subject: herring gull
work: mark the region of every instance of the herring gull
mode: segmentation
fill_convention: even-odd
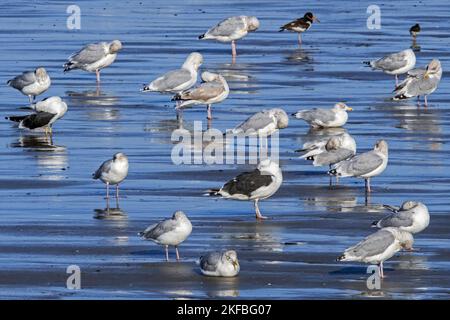
[[[29,97],[30,104],[34,101],[35,97],[39,95],[48,90],[51,84],[50,78],[45,68],[39,67],[33,71],[23,72],[23,73],[8,81],[7,80],[7,85],[12,87],[18,90],[23,94]]]
[[[267,217],[261,215],[258,204],[258,200],[268,198],[274,194],[281,186],[283,179],[281,170],[276,162],[272,161],[269,159],[265,159],[260,162],[255,170],[251,172],[247,172],[240,174],[226,183],[219,189],[209,189],[207,195],[212,196],[218,196],[226,199],[245,200],[253,200],[257,219],[267,219]]]
[[[320,109],[316,108],[309,110],[301,110],[293,114],[294,117],[298,119],[302,119],[308,123],[314,128],[321,128],[340,127],[346,124],[348,117],[347,111],[352,111],[353,109],[345,104],[346,103],[339,102],[331,109]]]
[[[192,231],[192,225],[190,221],[183,211],[177,211],[173,214],[172,218],[164,220],[156,224],[151,225],[142,232],[138,234],[142,239],[146,240],[150,240],[165,247],[166,261],[169,261],[168,249],[169,245],[175,247],[177,260],[180,260],[180,258],[178,250],[178,246],[188,238]]]
[[[109,199],[109,185],[116,185],[116,199],[120,198],[119,197],[119,184],[127,177],[128,173],[129,166],[128,157],[124,153],[121,152],[114,154],[113,158],[104,162],[96,171],[93,175],[93,179],[99,179],[106,184],[106,199]]]
[[[228,250],[224,251],[218,251],[210,252],[205,255],[200,257],[200,267],[202,274],[207,276],[226,277],[233,277],[237,275],[240,270],[240,266],[238,260],[236,251],[232,250]]]
[[[109,66],[115,61],[117,54],[122,48],[122,43],[118,40],[114,40],[111,42],[103,42],[88,44],[79,51],[71,55],[63,66],[66,73],[71,70],[80,69],[89,72],[96,72],[96,80],[98,84],[100,81],[100,70]]]
[[[227,131],[227,134],[244,134],[247,136],[259,135],[264,136],[269,136],[280,129],[284,129],[288,126],[289,120],[288,116],[284,110],[280,108],[272,108],[274,109],[264,110],[256,113],[248,118],[233,129]]]

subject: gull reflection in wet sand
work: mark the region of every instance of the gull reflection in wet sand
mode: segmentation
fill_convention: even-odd
[[[126,220],[128,216],[128,214],[119,207],[118,202],[117,200],[115,209],[109,206],[109,201],[107,201],[107,207],[103,209],[94,209],[94,219],[105,220]]]
[[[21,135],[17,141],[11,143],[10,146],[14,148],[23,148],[25,152],[31,154],[34,159],[36,159],[38,167],[49,171],[39,177],[42,179],[51,180],[61,180],[66,179],[67,176],[62,174],[68,167],[68,157],[66,147],[53,144],[53,140],[52,136],[32,135]]]
[[[116,120],[120,118],[120,112],[119,108],[115,107],[119,103],[119,98],[116,96],[101,92],[97,87],[97,90],[88,90],[80,92],[70,91],[66,92],[67,99],[70,106],[73,107],[86,108],[88,116],[90,120]],[[98,108],[91,108],[96,107]]]
[[[247,64],[219,64],[219,65],[211,67],[212,72],[221,74],[226,80],[230,88],[230,93],[235,94],[254,94],[258,92],[257,88],[258,88],[257,80],[254,75],[255,74],[250,75],[251,70],[254,66]]]

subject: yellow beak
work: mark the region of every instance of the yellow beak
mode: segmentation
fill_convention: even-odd
[[[346,109],[347,111],[351,111],[354,109],[351,107],[347,107]]]
[[[239,265],[238,261],[234,260],[233,259],[232,263],[235,270],[238,270],[236,269],[240,266]]]
[[[427,70],[424,74],[424,78],[427,79],[431,76],[429,76],[429,71]]]

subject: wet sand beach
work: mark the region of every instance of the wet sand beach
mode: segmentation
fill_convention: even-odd
[[[172,1],[141,1],[76,1],[81,8],[81,30],[67,30],[65,1],[23,1],[0,5],[0,30],[4,50],[0,50],[0,84],[21,72],[45,65],[53,84],[40,98],[59,94],[67,103],[70,111],[54,125],[52,140],[41,133],[31,133],[14,128],[7,120],[0,120],[0,299],[94,299],[212,299],[448,299],[450,290],[450,196],[450,102],[449,85],[450,53],[448,42],[450,4],[443,1],[406,1],[382,4],[382,30],[368,30],[366,25],[368,1],[307,1],[300,4],[293,1]],[[253,167],[246,165],[173,165],[171,133],[178,125],[170,95],[139,92],[141,86],[168,70],[178,68],[192,51],[199,51],[205,59],[201,69],[222,73],[231,85],[229,98],[213,107],[213,127],[225,132],[261,109],[281,107],[289,114],[313,107],[330,108],[340,100],[354,108],[344,129],[356,139],[358,152],[369,151],[377,140],[384,139],[389,142],[389,163],[385,172],[372,180],[373,194],[366,200],[363,179],[342,178],[338,186],[330,187],[326,168],[315,168],[293,151],[324,132],[312,132],[304,122],[290,117],[289,127],[280,132],[280,164],[285,182],[272,198],[259,202],[262,213],[272,219],[257,223],[252,203],[203,197],[204,190],[217,187],[236,175]],[[428,228],[415,236],[416,252],[401,252],[386,262],[381,290],[371,291],[366,287],[367,265],[334,261],[347,248],[374,231],[369,225],[387,214],[382,204],[400,205],[405,200],[416,200],[427,204],[432,219]],[[429,108],[418,108],[414,99],[399,102],[389,101],[395,78],[369,69],[361,62],[411,47],[408,28],[419,21],[424,31],[418,36],[417,66],[423,67],[433,58],[440,59],[444,71],[439,88],[429,97]],[[190,216],[194,232],[180,247],[182,262],[175,262],[175,251],[170,249],[171,263],[164,262],[164,248],[138,238],[137,234],[149,225],[169,216],[178,209]],[[97,89],[94,74],[76,71],[64,74],[62,66],[68,56],[89,42],[122,40],[123,48],[114,64],[102,71],[102,83]],[[261,28],[237,43],[238,60],[232,65],[230,45],[196,39],[225,16],[249,14],[260,18]],[[112,199],[107,213],[103,185],[90,177],[102,162],[121,150],[127,154],[130,162],[129,176],[122,185],[119,209]],[[234,279],[202,277],[196,262],[203,252],[230,247],[237,250],[242,272]],[[299,50],[295,33],[277,33],[279,27],[311,10],[322,20],[303,35],[303,46]],[[28,98],[6,85],[0,85],[0,118],[23,112],[17,108],[27,106]],[[206,130],[205,107],[185,109],[183,127],[192,131],[194,121],[202,121]],[[81,269],[81,290],[66,289],[66,267],[77,264]]]

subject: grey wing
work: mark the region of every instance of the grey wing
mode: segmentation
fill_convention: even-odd
[[[405,81],[407,81],[404,86],[404,89],[407,96],[416,96],[425,94],[437,87],[439,83],[440,79],[434,78],[426,78],[422,77],[418,77],[410,78]],[[400,90],[396,90],[397,93]],[[399,85],[402,86],[402,84]]]
[[[351,247],[345,251],[350,253],[361,258],[374,256],[383,253],[388,247],[394,243],[395,237],[388,231],[384,230],[380,230],[370,235],[353,247]]]
[[[198,100],[203,101],[201,100],[207,101],[205,100],[211,99],[218,96],[224,92],[224,88],[221,84],[215,83],[202,83],[200,86],[190,89],[183,91],[181,94],[182,99],[187,100],[185,99],[194,100]]]
[[[173,230],[177,227],[177,223],[176,221],[172,219],[168,219],[160,222],[158,224],[151,226],[145,230],[142,234],[143,237],[147,239],[156,239],[162,235]]]
[[[400,211],[384,218],[379,221],[378,226],[382,228],[387,227],[407,227],[412,226],[413,222],[411,215],[411,211],[407,210],[405,211]]]
[[[241,17],[231,17],[222,21],[217,25],[209,30],[208,30],[206,34],[212,36],[229,36],[231,35],[238,30],[245,29],[245,24]]]
[[[151,83],[151,86],[155,87],[157,90],[162,91],[171,90],[187,82],[191,79],[191,75],[189,71],[184,69],[180,69],[178,70],[174,70],[169,72],[158,78]]]
[[[345,172],[355,176],[363,175],[373,171],[377,168],[383,163],[383,159],[377,154],[373,150],[368,152],[364,153],[354,157],[343,163],[344,167],[342,168]]]
[[[334,120],[335,120],[336,116],[334,112],[330,110],[322,109],[313,109],[308,111],[303,114],[303,119],[307,120],[308,121],[320,121],[320,122],[325,124]]]
[[[274,120],[270,115],[268,112],[261,111],[251,116],[246,120],[235,128],[235,130],[246,132],[246,131],[250,130],[254,130],[256,131],[265,127],[270,124],[274,122]]]
[[[334,164],[347,159],[353,156],[354,155],[353,151],[348,149],[343,148],[339,148],[341,149],[333,150],[328,152],[324,152],[315,156],[314,157],[314,164],[319,166],[330,165]]]
[[[404,52],[400,52],[398,53],[392,54],[382,58],[376,61],[374,64],[375,67],[378,68],[385,70],[392,71],[399,69],[406,66],[407,62],[406,58],[407,54]]]
[[[103,172],[109,172],[111,169],[111,167],[113,160],[108,160],[104,162],[103,163],[97,170],[93,175],[93,179],[99,179],[101,176]]]
[[[90,44],[86,46],[82,49],[76,53],[69,57],[69,62],[80,65],[87,65],[96,62],[105,57],[106,53],[105,54],[104,43],[98,43],[94,44]]]
[[[29,72],[25,72],[22,74],[8,81],[8,85],[16,89],[21,90],[25,87],[32,84],[37,81],[36,80],[35,73],[31,71]]]
[[[210,253],[209,253],[204,256],[200,257],[200,266],[202,270],[214,272],[217,268],[217,266],[222,256],[222,252],[212,252]]]

